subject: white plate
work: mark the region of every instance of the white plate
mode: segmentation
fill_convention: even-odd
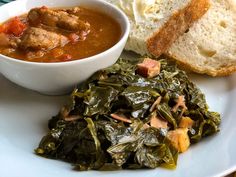
[[[168,170],[160,168],[153,170],[145,170],[102,172],[95,171],[83,172],[74,171],[70,164],[54,160],[46,159],[35,155],[33,150],[36,148],[41,138],[47,131],[47,122],[50,117],[56,114],[61,106],[66,103],[67,96],[56,97],[44,96],[17,86],[10,82],[0,75],[0,177],[65,177],[117,177],[123,175],[131,177],[142,177],[146,176],[151,177],[162,177],[166,176],[179,177],[210,177],[223,176],[236,170],[236,111],[235,107],[236,97],[236,74],[230,77],[220,78],[212,78],[204,76],[194,75],[190,76],[193,80],[202,90],[206,95],[207,100],[210,106],[211,110],[217,111],[221,113],[222,117],[221,131],[214,136],[205,139],[199,143],[191,147],[190,150],[180,156],[178,162],[177,170]]]

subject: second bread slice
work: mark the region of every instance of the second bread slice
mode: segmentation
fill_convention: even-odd
[[[183,35],[179,37],[177,41],[170,47],[166,53],[170,57],[177,61],[181,65],[198,73],[207,74],[213,76],[225,76],[231,74],[236,71],[236,0],[211,0],[211,6],[208,12]]]
[[[194,21],[198,20],[209,8],[209,0],[148,0],[105,0],[118,6],[127,14],[130,20],[131,26],[131,32],[126,46],[126,50],[130,50],[142,55],[150,55],[158,57],[169,48],[174,41],[181,35],[192,25]]]

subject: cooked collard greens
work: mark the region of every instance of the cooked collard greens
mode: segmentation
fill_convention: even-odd
[[[204,137],[219,132],[220,116],[217,112],[210,112],[203,93],[188,78],[186,73],[164,59],[156,61],[150,59],[130,60],[119,59],[117,63],[110,67],[97,72],[89,79],[75,89],[71,95],[71,103],[63,107],[58,114],[50,120],[48,125],[49,131],[47,135],[43,137],[38,147],[35,151],[38,155],[49,158],[64,160],[75,165],[76,169],[81,170],[87,170],[91,169],[100,170],[154,168],[161,166],[168,168],[175,168],[177,163],[178,154],[187,150],[190,144],[198,142]]]

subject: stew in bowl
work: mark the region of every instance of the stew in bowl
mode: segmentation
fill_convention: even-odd
[[[37,8],[33,8],[26,14],[14,17],[0,25],[0,53],[7,56],[18,59],[35,62],[60,62],[86,58],[102,52],[108,49],[118,42],[121,36],[121,28],[119,24],[116,20],[104,13],[91,9],[82,7],[64,8],[49,8],[45,6]]]
[[[94,72],[107,67],[115,63],[123,50],[129,35],[130,27],[129,21],[126,15],[116,7],[102,0],[57,0],[44,0],[40,1],[36,0],[23,0],[19,1],[14,1],[0,7],[1,36],[0,43],[0,73],[13,82],[28,89],[34,90],[47,95],[58,95],[71,92],[76,86],[91,76]]]

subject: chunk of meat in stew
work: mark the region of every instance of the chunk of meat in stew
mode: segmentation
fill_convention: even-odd
[[[13,49],[17,48],[17,45],[20,40],[19,38],[12,38],[8,35],[4,33],[0,33],[0,47],[4,47],[5,48],[9,47],[10,48],[15,48]]]
[[[19,44],[19,47],[23,49],[30,50],[43,50],[45,51],[50,50],[56,47],[62,47],[69,42],[68,38],[62,35],[54,33],[55,32],[50,32],[40,28],[30,27],[23,35]]]
[[[79,17],[72,14],[69,14],[68,12],[60,10],[53,10],[46,8],[43,7],[39,8],[35,8],[31,10],[30,11],[28,14],[28,19],[31,25],[36,25],[40,23],[41,23],[48,26],[56,27],[71,31],[80,33],[84,32],[88,33],[90,29],[90,24],[79,19]]]

